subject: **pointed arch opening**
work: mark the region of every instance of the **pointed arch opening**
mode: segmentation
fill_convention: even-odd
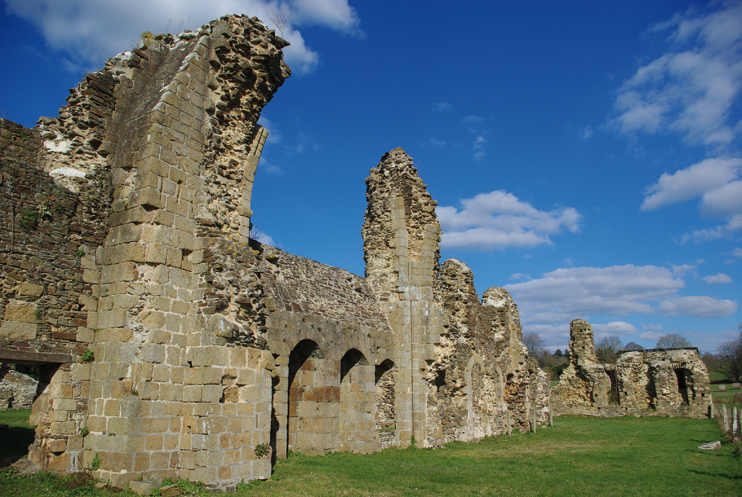
[[[338,388],[333,386],[338,378],[331,367],[332,361],[327,360],[318,345],[313,340],[302,340],[294,347],[289,357],[289,390],[287,428],[287,451],[321,454],[335,446],[332,434],[333,424],[337,416],[335,405],[338,399]]]
[[[396,439],[396,400],[395,377],[397,369],[393,362],[387,359],[375,367],[375,385],[373,409],[374,424],[383,449],[392,446]]]
[[[340,415],[339,424],[340,446],[341,450],[355,452],[369,453],[374,451],[377,439],[374,427],[373,415],[374,379],[374,368],[368,362],[364,354],[356,349],[349,349],[341,360],[340,377]]]

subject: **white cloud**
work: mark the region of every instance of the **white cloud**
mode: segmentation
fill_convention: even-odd
[[[649,211],[668,205],[700,197],[699,209],[702,215],[712,217],[727,217],[726,225],[695,230],[682,236],[680,243],[708,241],[729,238],[733,233],[742,229],[742,158],[714,158],[704,160],[685,169],[679,170],[672,174],[664,173],[655,184],[647,188],[645,197],[641,207],[641,211]]]
[[[528,325],[523,328],[524,333],[537,333],[545,342],[545,348],[546,348],[553,352],[558,348],[566,351],[570,336],[569,323],[557,324],[534,324]]]
[[[737,311],[737,303],[729,300],[714,299],[708,296],[684,296],[665,300],[659,304],[659,311],[666,315],[672,316],[677,315],[687,315],[705,318],[727,316]]]
[[[434,137],[421,144],[423,148],[432,147],[440,148],[446,145],[446,142],[445,142]]]
[[[482,117],[474,115],[470,115],[462,119],[462,123],[463,122],[467,124],[476,124],[480,123],[484,120]]]
[[[657,331],[664,329],[663,328],[661,324],[649,324],[647,325],[643,325],[642,328],[646,330],[650,330]]]
[[[587,125],[580,133],[580,138],[584,140],[588,139],[594,135],[594,132],[591,125]]]
[[[737,302],[718,299],[707,296],[681,296],[677,293],[685,284],[681,276],[665,267],[624,265],[600,268],[590,267],[562,268],[545,274],[540,278],[525,282],[505,285],[518,305],[525,323],[550,323],[569,322],[573,319],[596,314],[610,315],[651,314],[696,316],[704,318],[729,315],[737,310]]]
[[[742,258],[742,248],[736,247],[733,250],[733,254],[735,257],[739,257]]]
[[[692,265],[685,264],[683,265],[671,265],[673,272],[674,273],[680,276],[682,276],[695,269],[696,269],[696,266]]]
[[[531,278],[529,274],[517,273],[515,273],[511,275],[510,279],[517,280],[522,280],[520,279],[526,280],[530,280]]]
[[[262,155],[259,160],[258,171],[261,171],[271,175],[280,176],[284,176],[284,170],[279,166],[268,161],[265,157],[265,155]]]
[[[626,335],[636,333],[638,330],[634,326],[629,323],[621,321],[615,321],[605,324],[592,324],[592,327],[595,332],[595,337],[600,338],[612,335],[614,336],[619,335]]]
[[[486,138],[481,134],[477,136],[472,144],[472,149],[474,152],[474,158],[478,161],[482,159],[486,154],[485,150],[485,146],[487,142]]]
[[[702,214],[709,216],[722,217],[742,213],[742,180],[738,180],[723,185],[716,189],[705,192],[702,199],[701,208]]]
[[[271,236],[264,233],[259,232],[255,237],[255,240],[262,244],[273,246],[276,246],[274,241]]]
[[[281,142],[282,136],[277,126],[271,121],[263,115],[261,115],[257,123],[268,131],[267,143],[273,144],[277,144]]]
[[[632,78],[624,82],[618,93],[614,106],[618,114],[614,123],[625,133],[671,131],[681,133],[687,142],[718,146],[729,145],[739,132],[730,115],[739,98],[742,87],[742,2],[726,2],[716,11],[698,16],[693,8],[653,27],[650,32],[657,33],[670,31],[669,39],[673,45],[663,55],[639,68]]]
[[[672,174],[664,173],[655,184],[647,188],[645,198],[641,207],[641,211],[649,211],[668,205],[702,196],[702,210],[709,212],[719,212],[727,210],[734,205],[742,205],[734,199],[729,199],[726,191],[723,197],[725,201],[715,199],[719,191],[727,187],[742,174],[742,159],[707,159],[685,169],[679,170]]]
[[[202,25],[227,14],[238,13],[258,17],[272,29],[276,26],[268,19],[267,10],[294,10],[283,36],[292,44],[284,49],[285,59],[295,72],[304,73],[314,70],[319,60],[318,54],[307,47],[297,25],[319,25],[353,35],[361,35],[358,16],[345,0],[295,0],[288,2],[257,0],[180,0],[176,2],[153,2],[146,0],[130,0],[126,2],[117,2],[94,0],[72,0],[58,1],[36,0],[6,0],[7,11],[39,27],[47,44],[53,49],[65,52],[76,64],[88,67],[101,65],[104,60],[132,47],[143,31],[160,32],[177,32],[187,29],[197,29]]]
[[[719,273],[719,274],[705,277],[701,278],[708,284],[728,284],[732,282],[731,277],[723,273]]]
[[[656,342],[663,334],[664,333],[654,332],[643,332],[639,335],[641,339]]]
[[[680,242],[682,244],[692,241],[696,243],[721,239],[727,236],[724,225],[711,229],[707,229],[695,230],[690,233],[686,233],[681,237]]]
[[[480,250],[502,249],[508,247],[530,247],[541,244],[551,244],[550,235],[560,234],[565,230],[575,233],[579,231],[582,216],[572,207],[562,207],[548,212],[538,210],[528,203],[520,201],[515,195],[502,191],[495,191],[488,193],[478,194],[474,198],[461,200],[462,210],[452,206],[438,206],[436,211],[443,230],[441,246],[447,248],[462,248]]]
[[[434,113],[439,113],[445,111],[451,110],[452,108],[451,104],[447,102],[441,102],[439,103],[434,103],[432,106],[431,112]]]
[[[363,32],[359,28],[360,20],[354,8],[350,6],[346,0],[291,0],[291,7],[296,9],[292,15],[291,20],[300,25],[316,25],[329,27],[339,31],[358,36],[364,36]]]

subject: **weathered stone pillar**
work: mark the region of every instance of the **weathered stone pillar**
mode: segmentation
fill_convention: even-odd
[[[569,343],[570,357],[570,363],[576,366],[574,367],[597,363],[597,357],[595,351],[595,345],[593,332],[590,324],[581,319],[575,319],[570,324],[570,339]]]
[[[398,367],[401,380],[396,389],[397,438],[405,444],[415,437],[415,442],[426,444],[427,386],[421,377],[428,361],[435,358],[434,344],[439,343],[443,316],[439,307],[434,306],[433,285],[438,270],[440,227],[435,215],[435,202],[426,190],[426,186],[419,177],[410,157],[400,147],[384,155],[380,163],[366,180],[368,205],[363,230],[367,278],[388,317],[396,336],[395,363]]]

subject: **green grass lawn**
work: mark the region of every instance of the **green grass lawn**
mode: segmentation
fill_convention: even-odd
[[[730,444],[724,444],[721,450],[703,451],[696,449],[700,444],[721,439],[716,421],[675,418],[585,418],[564,416],[555,419],[555,427],[541,429],[535,434],[494,437],[478,443],[454,443],[438,449],[392,449],[369,455],[336,454],[319,457],[294,456],[278,463],[270,480],[251,484],[232,495],[262,497],[319,495],[367,496],[470,495],[562,496],[589,495],[630,496],[708,496],[742,495],[742,463]],[[0,494],[21,497],[40,495],[109,495],[87,486],[71,490],[50,476],[24,477],[0,472]]]
[[[729,381],[726,372],[722,369],[713,369],[709,371],[709,377],[710,381],[715,383],[718,382],[722,382]]]
[[[732,403],[733,398],[737,393],[742,392],[742,390],[731,390],[731,384],[726,385],[728,391],[724,392],[719,392],[719,384],[712,384],[711,387],[712,396],[715,403],[720,404],[727,404],[731,407],[736,405],[738,409],[742,408],[742,404],[739,403],[735,404]]]

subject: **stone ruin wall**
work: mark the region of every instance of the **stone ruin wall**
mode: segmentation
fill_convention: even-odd
[[[428,367],[425,378],[429,385],[428,412],[430,438],[434,440],[436,445],[456,440],[467,441],[504,433],[511,429],[530,430],[535,412],[537,423],[548,423],[548,377],[539,369],[535,359],[525,357],[518,312],[509,294],[502,288],[489,288],[485,293],[480,304],[473,282],[473,273],[465,264],[452,258],[442,265],[438,288],[442,306],[449,318],[437,349],[437,360]]]
[[[183,478],[202,481],[214,488],[232,488],[238,481],[270,476],[272,460],[291,451],[314,453],[341,450],[367,453],[416,441],[423,447],[505,433],[508,419],[522,431],[549,418],[547,376],[526,356],[516,306],[503,289],[490,288],[479,303],[470,270],[457,260],[439,264],[440,227],[435,216],[435,204],[408,156],[399,148],[385,155],[367,179],[368,210],[362,231],[367,269],[365,278],[250,241],[251,194],[255,171],[268,132],[256,124],[263,107],[291,73],[281,59],[284,42],[255,19],[231,15],[181,35],[144,36],[136,49],[111,59],[103,70],[86,76],[56,118],[42,118],[33,131],[0,119],[2,213],[0,361],[43,364],[42,393],[34,402],[32,420],[38,427],[28,460],[44,471],[73,471],[98,465],[95,475],[122,487],[133,479]],[[37,212],[36,223],[21,225],[29,212]],[[89,349],[94,360],[81,360]]]
[[[552,389],[551,401],[555,413],[599,416],[648,415],[684,416],[698,418],[709,417],[713,403],[708,372],[696,348],[666,349],[655,349],[620,352],[615,364],[598,364],[594,348],[594,340],[591,326],[585,320],[574,320],[570,327],[570,364],[563,372],[558,385]]]
[[[266,134],[256,123],[259,111],[290,73],[279,51],[286,44],[256,20],[235,16],[216,21],[194,33],[142,38],[137,49],[110,60],[103,71],[89,75],[71,94],[58,119],[44,118],[33,131],[2,120],[3,187],[12,195],[3,197],[3,214],[12,214],[3,224],[3,304],[2,359],[50,364],[50,384],[33,407],[38,436],[28,458],[42,469],[62,471],[89,467],[94,457],[101,459],[98,475],[121,485],[140,475],[155,478],[178,476],[221,486],[270,474],[270,459],[255,457],[254,447],[269,443],[273,358],[267,351],[244,348],[226,352],[218,343],[209,299],[214,262],[203,257],[224,233],[245,233],[249,228],[251,183]],[[27,233],[17,229],[24,213],[44,206],[52,211]],[[93,363],[79,362],[88,347],[95,354]]]
[[[0,118],[0,203],[3,220],[0,230],[0,274],[3,284],[0,306],[3,320],[0,330],[0,361],[39,364],[41,394],[35,403],[30,422],[37,426],[37,436],[31,454],[74,453],[82,449],[80,430],[86,415],[90,390],[89,365],[76,363],[76,359],[85,351],[93,340],[93,327],[88,324],[89,313],[97,309],[97,290],[89,270],[95,266],[95,249],[104,243],[111,181],[99,170],[91,174],[90,181],[74,192],[57,184],[43,168],[50,154],[42,137],[50,135],[38,128],[28,129]],[[104,85],[89,88],[90,97],[105,101],[110,88]],[[64,463],[47,466],[53,470],[66,470],[70,459],[63,455]],[[97,127],[93,121],[81,119],[88,130]],[[77,149],[69,149],[78,156]]]
[[[456,440],[467,441],[508,432],[508,418],[512,428],[527,430],[532,426],[534,411],[539,423],[548,421],[548,381],[533,360],[526,361],[517,309],[509,295],[501,288],[488,288],[480,304],[473,282],[473,273],[461,261],[451,260],[439,265],[440,227],[435,215],[436,201],[430,196],[411,159],[401,148],[385,154],[366,180],[368,205],[363,230],[367,279],[398,337],[396,357],[399,376],[411,384],[411,396],[401,398],[412,412],[412,435],[425,446],[435,446]],[[404,420],[398,415],[397,426],[405,427]]]
[[[10,369],[8,365],[0,364],[0,410],[17,409],[30,409],[37,396],[39,381],[28,375],[20,372],[16,370]]]

